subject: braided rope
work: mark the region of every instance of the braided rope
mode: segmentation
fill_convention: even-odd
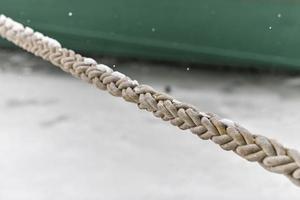
[[[0,35],[8,40],[39,57],[50,62],[76,77],[94,85],[101,90],[106,90],[114,96],[123,97],[124,100],[137,104],[139,108],[153,113],[155,117],[160,118],[165,121],[170,121],[172,125],[176,126],[183,130],[189,129],[193,133],[205,140],[211,140],[223,149],[227,151],[231,151],[251,162],[257,162],[266,169],[272,172],[286,175],[295,185],[300,186],[300,154],[297,150],[289,149],[284,147],[276,141],[259,135],[254,135],[238,124],[227,119],[223,119],[214,114],[200,112],[192,106],[178,101],[166,94],[157,91],[146,85],[140,85],[137,81],[133,80],[121,73],[113,70],[107,66],[101,64],[97,64],[95,60],[81,56],[73,51],[62,47],[59,42],[29,28],[3,15],[0,15]]]

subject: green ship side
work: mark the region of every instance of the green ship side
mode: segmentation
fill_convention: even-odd
[[[74,0],[1,0],[0,13],[4,14],[58,40],[65,46],[81,52],[160,60],[192,62],[215,65],[270,67],[293,69],[300,69],[300,2],[289,0],[262,0],[258,1],[234,0],[191,0],[187,1],[177,0],[105,0],[88,0],[84,1]],[[0,46],[8,46],[7,42],[0,40]]]

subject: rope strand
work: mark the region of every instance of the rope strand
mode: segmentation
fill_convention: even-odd
[[[59,42],[38,32],[34,32],[31,28],[25,27],[21,24],[3,15],[0,15],[0,35],[4,38],[27,51],[46,60],[59,67],[64,71],[69,73],[76,77],[94,85],[101,90],[107,90],[111,95],[121,97],[126,101],[134,103],[141,109],[152,112],[154,116],[160,118],[165,121],[170,121],[171,124],[178,127],[183,130],[189,129],[192,133],[205,140],[210,140],[217,144],[223,149],[227,151],[232,151],[246,160],[253,162],[258,162],[261,166],[269,171],[287,176],[295,185],[300,186],[300,154],[298,151],[284,147],[276,141],[263,136],[251,134],[250,132],[238,124],[227,119],[223,119],[214,114],[200,112],[192,106],[178,101],[169,95],[160,92],[147,85],[141,85],[136,81],[121,73],[113,70],[109,67],[103,64],[99,64],[93,59],[84,57],[71,50],[62,47]]]

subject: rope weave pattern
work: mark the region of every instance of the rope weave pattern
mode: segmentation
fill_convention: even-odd
[[[193,133],[205,140],[210,140],[217,144],[223,149],[227,151],[231,151],[251,162],[257,162],[266,169],[272,172],[286,175],[295,185],[300,186],[300,154],[297,150],[289,149],[284,147],[276,141],[259,135],[254,135],[238,124],[227,119],[223,119],[214,114],[200,112],[192,106],[178,101],[166,94],[157,91],[146,85],[140,85],[137,81],[133,80],[121,73],[113,70],[107,66],[101,64],[97,64],[95,60],[80,55],[71,50],[61,47],[60,43],[38,32],[34,32],[31,28],[25,27],[21,24],[3,15],[0,15],[0,35],[20,47],[50,62],[76,77],[94,85],[101,90],[106,90],[114,96],[122,97],[125,100],[137,104],[139,108],[153,113],[155,117],[160,118],[165,121],[170,121],[172,125],[176,126],[183,130],[189,129]]]

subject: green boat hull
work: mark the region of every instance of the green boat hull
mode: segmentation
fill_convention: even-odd
[[[109,1],[99,0],[88,0],[84,1],[74,0],[1,0],[0,12],[59,40],[65,46],[78,51],[99,54],[172,61],[181,61],[217,65],[268,67],[295,69],[300,69],[300,59],[299,55],[300,49],[300,2],[289,0],[276,0],[270,1],[266,0],[256,1],[234,0],[192,0],[188,1],[176,0],[161,0],[157,1],[135,0],[113,0]],[[2,39],[0,45],[8,45]]]

